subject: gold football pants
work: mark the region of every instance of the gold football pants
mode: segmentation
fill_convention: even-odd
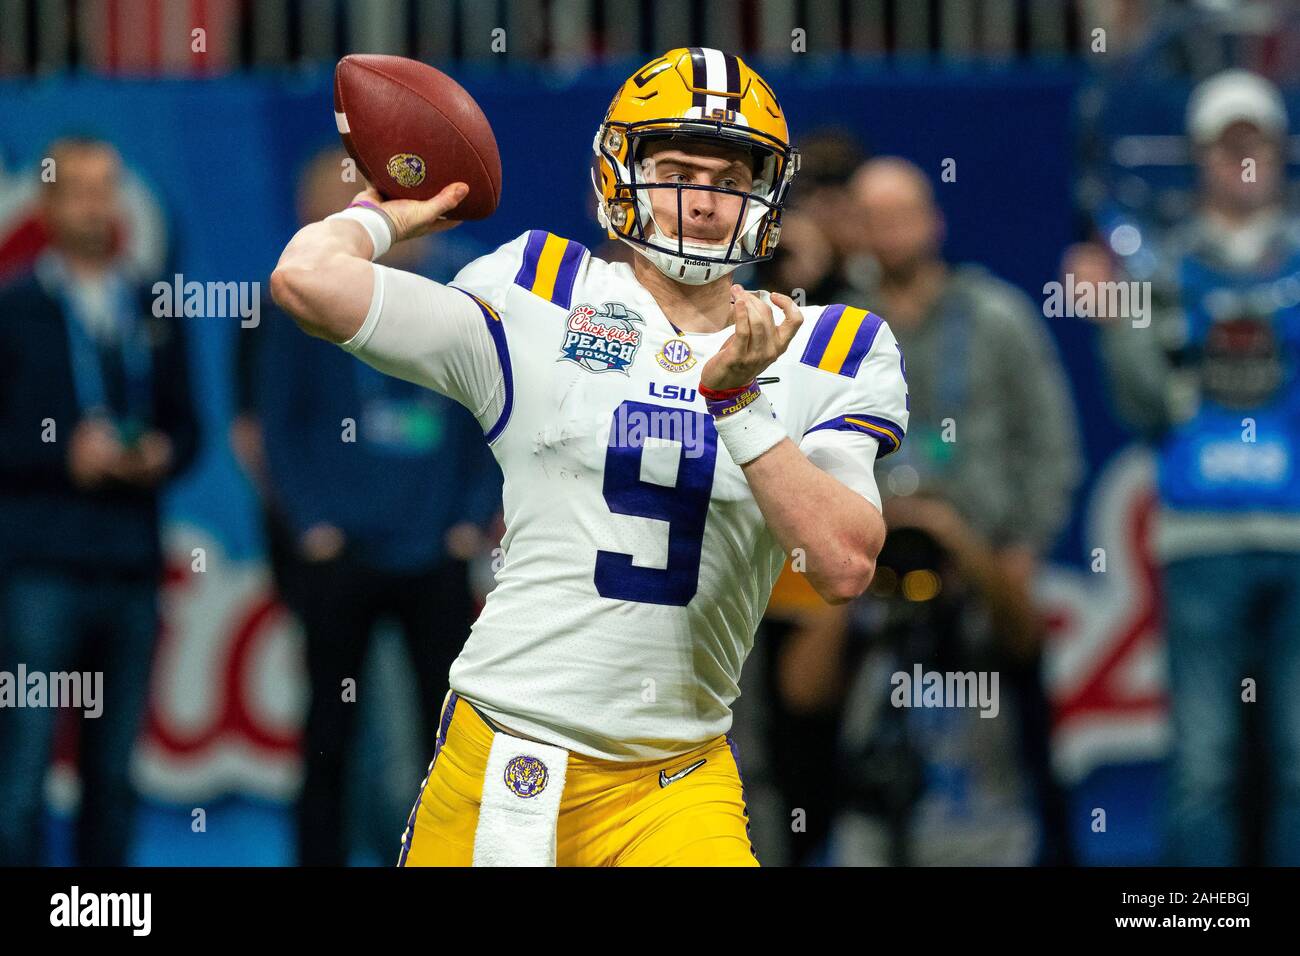
[[[556,864],[563,866],[758,866],[748,835],[748,821],[734,745],[727,736],[720,736],[693,751],[665,760],[619,763],[570,752],[558,819]],[[466,866],[471,865],[485,771],[495,730],[469,702],[450,691],[442,708],[433,760],[403,837],[399,866]]]

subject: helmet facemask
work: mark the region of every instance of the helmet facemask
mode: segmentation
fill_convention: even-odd
[[[733,124],[717,121],[676,120],[671,126],[661,123],[606,125],[597,133],[596,150],[612,168],[617,181],[611,198],[598,208],[600,221],[668,276],[685,284],[702,284],[724,276],[739,266],[769,258],[777,245],[781,209],[798,164],[798,153],[777,140],[767,144],[761,133]],[[655,182],[651,172],[654,157],[644,157],[645,144],[669,138],[743,147],[754,156],[754,179],[750,190],[693,183]],[[738,196],[739,209],[725,236],[714,243],[686,239],[683,218],[687,189]],[[676,220],[673,238],[655,218],[652,204],[653,190],[673,190],[676,194]],[[621,163],[618,153],[628,159]],[[599,180],[594,180],[599,195]]]

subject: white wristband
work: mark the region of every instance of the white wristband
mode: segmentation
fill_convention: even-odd
[[[737,465],[742,465],[756,458],[787,437],[785,430],[779,422],[768,398],[760,393],[759,397],[740,410],[728,415],[714,418],[715,427],[724,445]]]
[[[375,207],[368,205],[354,205],[326,217],[326,221],[338,219],[346,219],[358,222],[366,231],[372,240],[373,250],[371,257],[372,261],[384,255],[392,245],[393,237],[392,227],[387,217]]]

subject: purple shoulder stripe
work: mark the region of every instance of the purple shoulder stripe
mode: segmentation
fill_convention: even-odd
[[[548,234],[545,230],[530,230],[528,239],[525,246],[522,263],[514,279],[515,283],[526,289],[531,289],[535,282],[538,263]]]
[[[588,250],[579,243],[569,240],[562,256],[555,283],[551,302],[567,310],[571,307],[573,290],[583,258]]]
[[[814,326],[800,361],[815,368],[818,367],[834,332],[840,318],[846,306],[842,304],[833,304],[824,308]]]
[[[840,374],[855,378],[862,362],[869,352],[876,336],[883,323],[881,318],[872,312],[868,311],[857,331],[840,370]]]

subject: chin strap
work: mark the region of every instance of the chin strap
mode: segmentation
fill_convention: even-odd
[[[692,285],[701,285],[726,275],[738,268],[743,263],[715,263],[693,264],[685,261],[693,251],[693,245],[702,255],[717,251],[711,247],[704,247],[691,243],[683,243],[684,255],[679,255],[675,252],[652,244],[648,247],[632,241],[620,234],[619,238],[640,254],[649,260],[663,273],[676,281]]]

